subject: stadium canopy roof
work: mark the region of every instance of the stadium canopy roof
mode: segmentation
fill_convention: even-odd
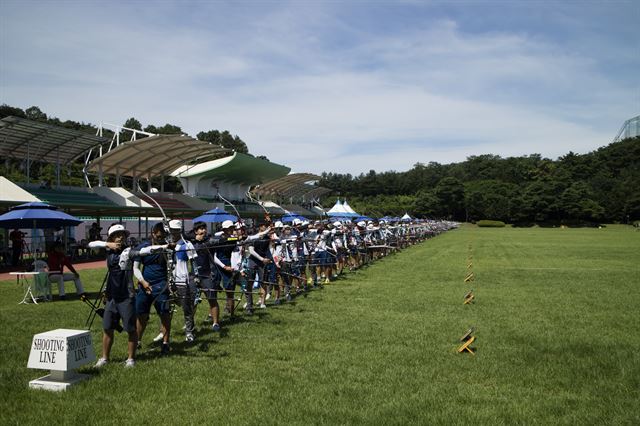
[[[0,155],[4,158],[28,159],[56,164],[63,164],[73,161],[89,150],[96,147],[109,144],[110,139],[93,135],[77,130],[56,126],[41,122],[13,116],[8,116],[0,120]]]
[[[192,177],[211,178],[217,181],[237,184],[250,185],[254,185],[280,178],[288,174],[290,170],[288,167],[271,162],[267,160],[261,159],[245,154],[236,152],[230,156],[193,165],[184,165],[174,170],[170,175],[181,178],[188,178]]]
[[[265,197],[274,196],[282,198],[316,198],[326,193],[331,192],[329,189],[313,185],[308,183],[319,180],[320,176],[308,173],[294,173],[260,185],[252,190],[253,193],[261,197]]]
[[[0,204],[4,205],[5,204],[11,205],[20,204],[26,202],[36,202],[41,200],[3,176],[0,176]]]
[[[161,134],[122,143],[105,154],[91,161],[87,166],[87,171],[99,173],[133,177],[138,176],[143,177],[166,176],[181,166],[193,163],[216,156],[227,155],[233,151],[205,141],[200,141],[189,136],[181,135],[167,135]]]

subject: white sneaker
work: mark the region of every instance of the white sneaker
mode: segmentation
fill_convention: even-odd
[[[244,303],[243,308],[244,309],[248,308],[247,307],[247,303]]]
[[[260,309],[265,309],[268,307],[263,303],[262,302],[259,306]]]
[[[126,360],[125,364],[125,368],[131,368],[135,366],[135,360],[130,358]]]
[[[194,342],[195,338],[194,335],[190,334],[187,334],[185,340],[187,342]]]
[[[163,340],[164,335],[161,331],[155,338],[154,336],[153,342],[157,343],[158,342]]]
[[[265,300],[269,300],[271,298],[271,294],[269,293],[267,293]]]
[[[99,358],[95,365],[95,368],[101,368],[105,366],[108,362],[109,361],[105,358]]]

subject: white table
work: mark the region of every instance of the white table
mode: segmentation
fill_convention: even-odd
[[[41,272],[25,272],[10,272],[10,275],[16,275],[16,281],[18,285],[22,284],[26,289],[23,299],[18,304],[25,304],[29,303],[28,296],[34,304],[38,304],[38,303],[33,293],[31,288],[33,281],[34,276],[40,274]],[[31,280],[28,279],[31,278]]]

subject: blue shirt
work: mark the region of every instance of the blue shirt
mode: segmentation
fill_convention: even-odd
[[[161,251],[157,253],[151,254],[144,256],[140,256],[135,258],[143,267],[143,278],[151,285],[163,284],[166,283],[167,273],[167,264],[165,256]],[[151,246],[151,242],[144,242],[137,246],[135,250],[140,250],[145,247]]]

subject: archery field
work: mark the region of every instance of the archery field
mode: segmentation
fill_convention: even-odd
[[[640,424],[640,331],[640,233],[631,227],[611,225],[601,229],[483,228],[463,224],[461,229],[453,230],[346,276],[289,304],[257,311],[253,318],[240,314],[232,324],[223,319],[221,334],[209,332],[202,304],[197,311],[198,329],[196,344],[184,344],[181,310],[174,314],[171,356],[162,359],[150,340],[157,334],[158,317],[153,313],[134,369],[124,369],[126,336],[116,334],[112,360],[104,369],[82,368],[94,377],[61,393],[30,390],[27,383],[47,372],[26,369],[32,335],[57,328],[83,328],[89,309],[75,297],[72,283],[66,285],[71,300],[37,305],[17,305],[23,294],[15,281],[0,282],[0,354],[1,424],[67,423],[146,424],[430,424],[473,423],[490,424],[536,423],[545,424]],[[96,295],[105,270],[81,271],[85,287]],[[476,353],[457,353],[460,338],[472,326]],[[101,333],[99,319],[93,325],[94,349],[100,354]],[[472,288],[476,303],[463,305],[463,297]],[[472,271],[473,281],[463,282]]]

